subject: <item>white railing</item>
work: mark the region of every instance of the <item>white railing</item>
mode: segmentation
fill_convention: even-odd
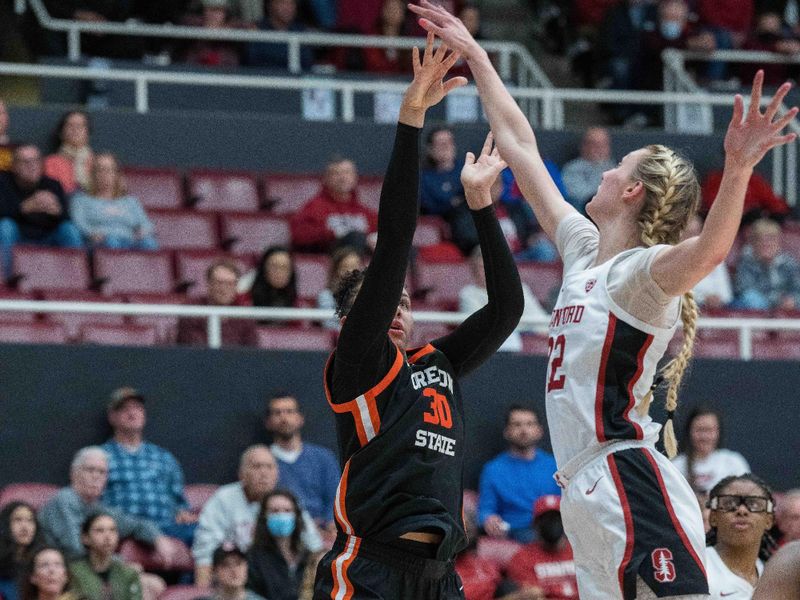
[[[123,303],[43,301],[21,300],[0,300],[0,313],[38,313],[107,314],[131,316],[146,316],[198,317],[207,319],[208,345],[212,348],[221,348],[221,318],[281,321],[294,321],[301,320],[322,322],[334,316],[332,311],[324,309],[300,308],[259,308],[198,305],[131,304]],[[753,356],[752,336],[755,331],[800,331],[800,319],[756,318],[700,318],[697,329],[739,330],[739,353],[742,360],[751,360]],[[413,313],[417,322],[457,325],[468,317],[468,313],[422,311]],[[550,318],[536,319],[522,317],[521,325],[531,325],[537,333],[546,333]]]
[[[424,46],[424,38],[418,38],[303,32],[286,32],[238,29],[215,29],[167,24],[163,25],[151,25],[134,22],[117,23],[107,22],[98,23],[52,18],[41,0],[26,0],[42,28],[67,34],[68,56],[71,61],[78,61],[81,57],[81,42],[80,37],[82,33],[122,36],[210,40],[240,42],[270,42],[287,44],[289,73],[301,73],[301,51],[303,47],[373,47],[409,49],[415,46]],[[506,80],[511,80],[514,74],[513,62],[516,58],[518,83],[533,84],[542,87],[553,87],[543,70],[524,46],[516,42],[482,41],[480,45],[497,57],[499,74]]]

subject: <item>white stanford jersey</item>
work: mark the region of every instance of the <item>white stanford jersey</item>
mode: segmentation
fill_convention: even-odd
[[[615,440],[641,440],[657,436],[661,426],[636,410],[652,384],[657,367],[675,330],[678,319],[668,328],[660,328],[641,321],[620,308],[611,298],[607,290],[607,277],[612,265],[621,256],[647,250],[643,248],[633,248],[598,266],[584,268],[588,261],[593,261],[596,253],[578,260],[564,276],[560,293],[551,318],[548,347],[549,359],[546,386],[547,419],[557,465],[562,470],[570,459]]]
[[[732,572],[725,564],[714,547],[708,547],[706,551],[707,571],[711,600],[751,600],[755,588],[746,580]],[[759,577],[764,569],[762,560],[757,560],[756,566]]]

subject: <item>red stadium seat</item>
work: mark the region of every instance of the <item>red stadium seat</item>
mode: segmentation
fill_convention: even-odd
[[[329,261],[328,257],[323,255],[303,254],[295,254],[294,258],[297,281],[298,295],[302,298],[312,300],[316,300],[319,293],[326,287],[329,267]]]
[[[170,169],[163,169],[132,167],[127,167],[123,170],[128,192],[139,199],[143,206],[148,209],[155,208],[177,209],[183,207],[183,193],[182,178],[178,170]]]
[[[36,290],[87,290],[91,284],[91,279],[86,252],[82,249],[64,248],[58,248],[18,245],[13,248],[13,270],[14,276],[18,281],[17,286],[20,291],[25,292]]]
[[[136,315],[130,317],[130,321],[134,324],[151,326],[155,328],[159,342],[163,344],[174,344],[177,337],[178,316],[156,315]],[[182,294],[127,294],[127,301],[132,304],[156,304],[181,305],[186,303],[186,296]]]
[[[110,295],[141,293],[166,294],[173,292],[175,287],[173,275],[172,260],[170,253],[164,251],[152,252],[138,252],[123,250],[98,249],[94,253],[95,276],[103,281],[103,294]]]
[[[706,339],[698,336],[695,340],[693,354],[695,357],[736,359],[740,357],[739,347],[739,343],[738,339],[732,338],[716,338]],[[676,354],[680,349],[680,343],[675,348]]]
[[[417,292],[426,292],[425,297],[427,301],[438,302],[443,302],[453,309],[457,309],[459,293],[462,288],[473,282],[470,267],[466,262],[450,263],[434,263],[426,261],[420,261],[417,265],[415,288]]]
[[[59,486],[53,484],[30,482],[21,482],[7,485],[0,490],[0,508],[14,501],[21,501],[29,504],[38,511],[59,491]]]
[[[518,264],[518,268],[522,282],[528,285],[536,298],[546,306],[553,289],[561,284],[562,274],[562,265],[559,261],[552,263],[524,263]]]
[[[264,349],[303,350],[319,350],[327,352],[333,350],[333,332],[325,329],[304,329],[288,327],[257,327],[258,347]]]
[[[492,538],[488,537],[481,537],[478,542],[477,551],[478,555],[487,559],[495,561],[503,568],[509,564],[514,555],[522,546],[520,543],[506,539]]]
[[[137,325],[120,325],[86,324],[81,327],[80,334],[80,341],[85,344],[113,345],[118,346],[152,346],[157,344],[158,340],[157,332],[155,326]]]
[[[173,585],[166,588],[166,590],[159,596],[158,600],[196,600],[199,598],[207,598],[213,596],[213,590],[193,585]]]
[[[189,508],[192,512],[199,513],[205,504],[213,495],[218,490],[219,486],[215,484],[188,484],[184,486],[184,496],[189,504]]]
[[[358,199],[359,203],[377,212],[379,207],[380,197],[383,182],[383,178],[379,177],[360,177],[357,188]]]
[[[215,214],[207,213],[202,213],[186,210],[151,210],[149,215],[155,229],[155,236],[161,248],[166,249],[216,249],[219,245],[217,218]]]
[[[125,324],[125,316],[121,314],[74,313],[46,313],[45,322],[59,323],[63,326],[69,339],[74,340],[78,339],[82,326],[86,324],[120,326]],[[98,293],[87,291],[51,291],[43,293],[43,299],[51,301],[82,302],[120,302],[119,298],[102,296]]]
[[[256,177],[252,174],[243,172],[227,172],[200,170],[193,170],[187,175],[187,179],[190,201],[197,210],[210,211],[227,211],[254,212],[259,210],[261,204]]]
[[[250,260],[240,256],[233,256],[217,251],[184,251],[176,254],[176,271],[177,279],[182,286],[188,285],[187,296],[192,299],[203,298],[206,294],[206,272],[209,266],[217,259],[225,259],[230,260],[238,266],[242,274],[252,267]]]
[[[321,185],[321,178],[317,175],[300,175],[268,174],[265,179],[267,197],[269,202],[275,202],[271,212],[278,214],[292,214],[304,206],[306,202],[319,192]]]
[[[193,569],[193,560],[189,549],[181,542],[177,540],[172,540],[178,547],[177,555],[168,569],[158,554],[151,548],[141,543],[130,539],[123,541],[119,548],[118,552],[126,563],[136,563],[142,566],[145,571],[189,571]]]
[[[790,339],[776,337],[764,340],[757,340],[753,342],[753,358],[767,360],[791,360],[795,361],[800,359],[800,345],[796,339]]]
[[[224,247],[231,252],[242,253],[260,254],[267,248],[273,246],[289,246],[291,241],[291,235],[288,223],[284,218],[255,214],[222,214],[221,219],[221,235]]]
[[[416,247],[427,247],[439,244],[442,240],[442,230],[443,220],[437,217],[425,216],[419,218],[412,243]]]
[[[4,321],[0,323],[0,342],[7,343],[59,344],[67,343],[67,337],[66,332],[63,326],[51,323],[23,322]]]

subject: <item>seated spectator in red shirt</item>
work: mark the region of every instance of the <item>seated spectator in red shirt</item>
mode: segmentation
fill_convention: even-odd
[[[183,58],[186,63],[215,67],[237,67],[240,63],[239,51],[237,45],[231,42],[222,40],[206,40],[195,40],[185,51]],[[208,29],[222,29],[236,26],[229,18],[229,9],[227,0],[202,0],[203,9],[201,18],[196,25]]]
[[[63,115],[56,129],[55,136],[59,145],[56,153],[47,156],[44,162],[44,169],[45,175],[59,182],[67,194],[71,194],[79,188],[88,189],[90,182],[93,152],[89,144],[91,125],[88,114],[82,111],[70,111]]]
[[[8,129],[10,120],[6,104],[2,98],[0,98],[0,171],[6,171],[10,169],[12,165],[14,145],[12,144],[8,133]]]
[[[206,305],[225,306],[236,306],[238,301],[237,285],[240,274],[238,267],[230,261],[222,259],[211,264],[206,273],[207,289],[207,298],[197,303]],[[223,319],[221,323],[222,346],[255,346],[257,342],[256,332],[253,322],[245,319]],[[207,331],[207,319],[200,317],[183,317],[178,320],[177,343],[185,345],[204,346],[208,344]]]
[[[791,56],[800,53],[800,42],[788,26],[783,23],[780,15],[775,12],[764,12],[757,17],[755,29],[743,45],[744,50],[766,51]],[[778,86],[789,78],[789,65],[777,63],[769,64],[762,64],[746,63],[739,66],[739,76],[744,82],[752,79],[759,68],[764,70],[764,84]]]
[[[348,245],[363,249],[367,244],[367,236],[377,230],[377,213],[358,202],[356,190],[358,179],[356,167],[353,161],[346,158],[338,157],[333,159],[327,164],[323,178],[323,189],[290,218],[290,225],[294,250],[310,252],[328,252],[335,246]]]
[[[781,221],[790,213],[790,209],[785,200],[773,191],[768,181],[757,172],[753,172],[748,184],[744,204],[742,224],[747,224],[751,223],[759,218],[766,217]],[[722,170],[712,170],[706,176],[702,184],[702,210],[707,213],[717,196],[722,178]]]
[[[266,250],[257,264],[257,269],[250,290],[250,296],[253,306],[264,307],[292,307],[296,305],[297,299],[297,292],[296,275],[293,258],[288,248],[280,246],[273,246]]]
[[[363,49],[366,70],[370,72],[387,74],[394,73],[403,73],[408,71],[408,66],[411,62],[408,58],[408,51],[396,48],[390,48],[372,47]],[[375,23],[369,33],[386,37],[400,37],[405,35],[405,29],[407,8],[404,0],[384,0],[379,18]]]
[[[521,548],[513,557],[507,569],[507,575],[515,584],[539,587],[541,591],[540,598],[550,600],[578,600],[578,592],[572,551],[564,531],[560,511],[560,496],[550,495],[539,498],[534,505],[534,527],[537,533],[537,540]]]
[[[755,15],[754,0],[698,0],[696,6],[700,26],[711,30],[717,35],[718,45],[722,48],[740,48],[750,33]],[[729,44],[719,44],[721,34],[726,38]]]

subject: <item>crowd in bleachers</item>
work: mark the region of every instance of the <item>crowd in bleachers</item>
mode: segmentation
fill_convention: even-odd
[[[340,470],[332,450],[303,440],[304,416],[300,402],[290,391],[278,391],[265,400],[263,426],[273,442],[249,446],[240,457],[237,481],[224,485],[184,484],[183,469],[170,450],[146,440],[148,398],[129,386],[111,392],[106,413],[113,435],[101,445],[80,448],[72,459],[67,487],[23,481],[0,490],[0,597],[4,600],[192,600],[196,598],[293,600],[310,598],[315,567],[322,554],[332,546],[336,533],[334,505]],[[574,559],[560,519],[560,489],[553,477],[556,467],[554,457],[539,446],[546,431],[530,406],[513,405],[506,411],[503,435],[508,448],[483,466],[478,489],[464,492],[464,515],[470,544],[457,557],[456,564],[468,600],[577,600]],[[722,526],[729,509],[718,507],[730,485],[759,485],[750,496],[764,496],[765,512],[747,504],[752,516],[767,519],[755,542],[767,540],[767,550],[800,538],[800,491],[775,494],[760,479],[749,476],[750,466],[741,454],[721,447],[721,416],[714,408],[700,406],[688,416],[682,448],[674,463],[696,491],[711,545],[718,544],[719,555],[727,559],[730,548],[722,544],[742,545],[750,532],[731,533]],[[714,568],[708,566],[714,590]]]

